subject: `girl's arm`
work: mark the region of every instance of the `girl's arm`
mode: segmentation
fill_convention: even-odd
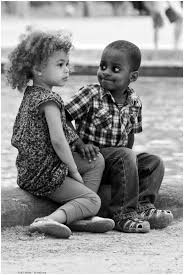
[[[60,111],[57,105],[57,104],[52,101],[48,101],[50,102],[45,103],[40,106],[40,111],[45,114],[45,115],[49,130],[51,142],[54,149],[59,158],[68,166],[70,176],[76,180],[83,183],[82,177],[81,176],[78,171],[76,164],[73,158],[72,151],[71,153],[70,147],[67,141],[64,133],[62,124]]]

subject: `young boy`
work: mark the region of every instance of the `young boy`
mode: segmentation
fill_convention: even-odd
[[[76,130],[81,139],[76,144],[76,148],[84,157],[88,157],[90,160],[95,158],[99,151],[103,154],[106,162],[106,166],[102,183],[111,184],[112,192],[112,197],[109,209],[110,211],[109,215],[114,219],[116,225],[116,229],[123,232],[148,232],[150,228],[163,228],[169,225],[173,219],[172,211],[164,210],[157,210],[154,205],[164,174],[164,168],[162,160],[157,156],[144,153],[136,155],[132,149],[134,142],[134,134],[142,131],[142,104],[140,99],[132,88],[128,87],[130,83],[136,81],[138,77],[138,72],[141,61],[141,52],[137,46],[127,41],[119,40],[111,43],[105,48],[102,54],[100,65],[97,74],[99,84],[89,85],[80,89],[66,106],[67,117],[71,120],[75,120]]]

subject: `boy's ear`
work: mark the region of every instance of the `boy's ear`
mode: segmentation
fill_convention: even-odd
[[[137,79],[139,75],[139,72],[138,71],[134,71],[130,73],[130,82],[135,82]]]

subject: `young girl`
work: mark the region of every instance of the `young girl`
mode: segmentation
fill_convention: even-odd
[[[97,217],[82,221],[85,218],[91,217],[98,213],[101,203],[100,199],[96,193],[99,187],[104,168],[104,160],[101,154],[98,155],[97,159],[90,163],[84,160],[75,152],[71,152],[72,144],[79,137],[67,126],[66,122],[63,102],[60,96],[56,93],[52,91],[53,86],[64,86],[69,77],[69,52],[72,46],[71,37],[63,32],[57,33],[49,33],[38,31],[27,34],[10,55],[10,65],[7,75],[9,83],[12,87],[24,92],[23,98],[13,128],[12,145],[18,149],[18,154],[16,162],[18,173],[17,184],[23,189],[36,196],[48,198],[62,205],[55,212],[46,217],[38,218],[31,224],[29,230],[32,232],[36,231],[62,238],[68,238],[71,234],[71,230],[66,224],[75,229],[83,231],[98,232],[105,232],[114,228],[114,222],[110,219],[104,219]],[[26,86],[30,80],[34,81],[32,86]]]

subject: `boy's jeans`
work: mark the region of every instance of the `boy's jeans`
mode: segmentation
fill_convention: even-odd
[[[139,212],[143,211],[147,209],[154,208],[154,204],[157,197],[158,193],[164,174],[164,168],[163,161],[157,156],[146,153],[143,153],[136,155],[134,151],[128,148],[120,147],[111,147],[107,148],[101,148],[101,152],[104,157],[105,161],[105,169],[102,180],[102,185],[111,185],[111,196],[110,203],[108,209],[108,216],[112,217],[115,215],[119,215],[123,218],[130,217],[132,213]]]

